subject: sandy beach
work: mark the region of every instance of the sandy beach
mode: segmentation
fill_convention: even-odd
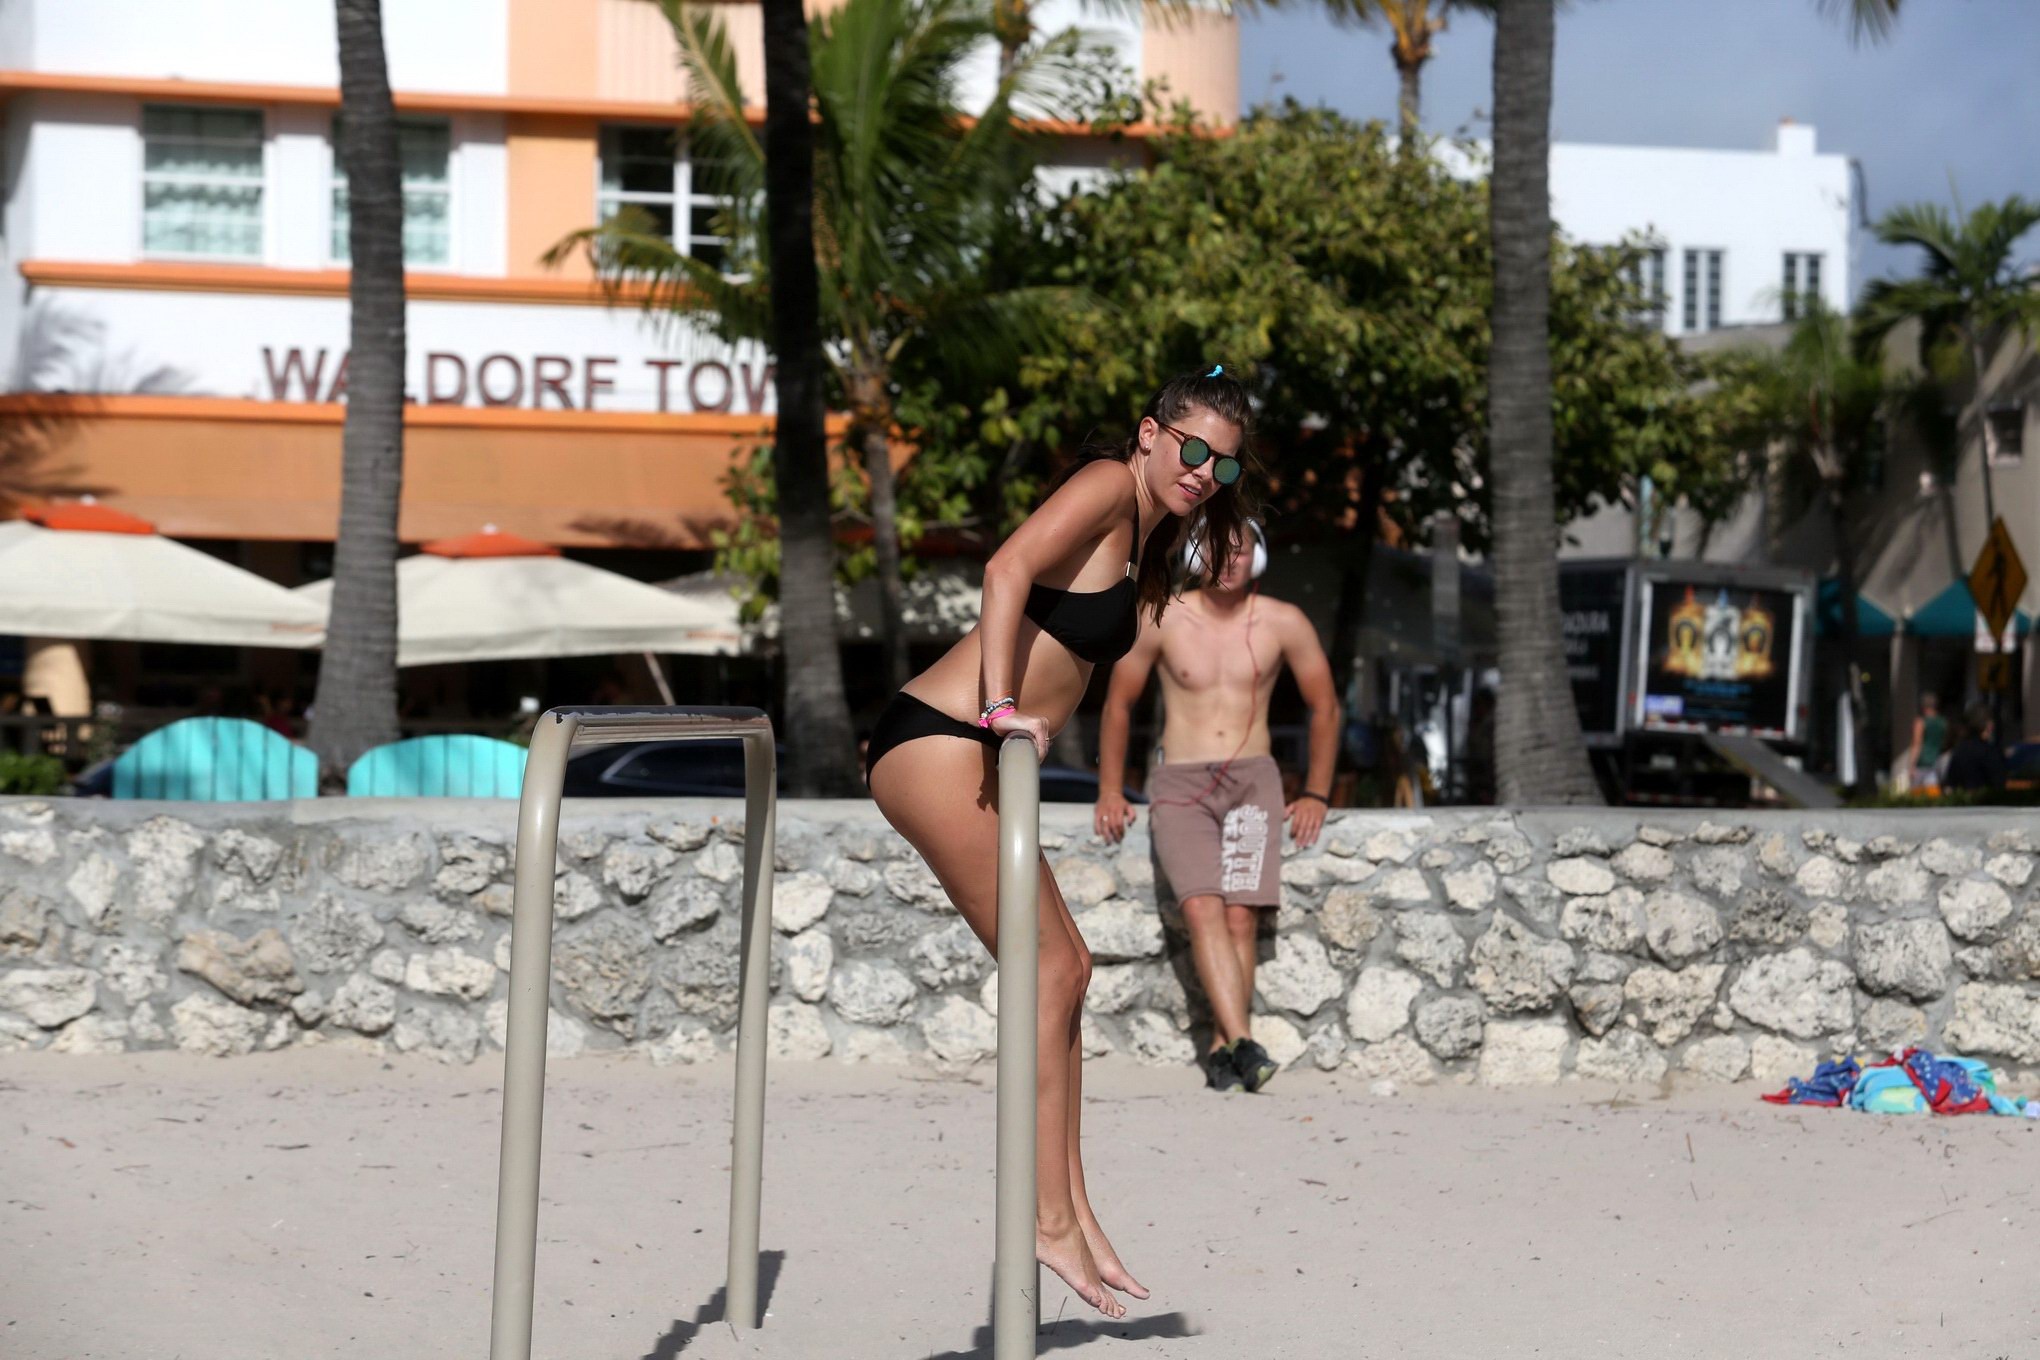
[[[1913,1356],[2025,1355],[2040,1322],[2031,1282],[2040,1266],[2040,1231],[2031,1219],[2040,1124],[2004,1119],[1889,1118],[1763,1106],[1751,1085],[1675,1090],[1426,1088],[1381,1095],[1355,1079],[1288,1072],[1261,1097],[1207,1095],[1191,1072],[1091,1063],[1085,1128],[1094,1198],[1122,1253],[1155,1293],[1120,1322],[1105,1323],[1050,1278],[1040,1350],[1110,1357]],[[223,1061],[173,1054],[0,1057],[0,1100],[10,1131],[0,1249],[0,1351],[13,1360],[485,1355],[487,1343],[500,1064],[461,1068],[317,1049]],[[719,1320],[727,1166],[728,1070],[584,1059],[554,1064],[550,1078],[535,1354],[577,1360],[989,1356],[992,1089],[988,1071],[965,1080],[906,1069],[782,1064],[771,1075],[764,1229],[770,1312],[765,1330],[739,1334]]]

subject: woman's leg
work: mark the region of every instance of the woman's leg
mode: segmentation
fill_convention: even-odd
[[[1252,991],[1242,989],[1239,953],[1227,923],[1228,907],[1217,894],[1201,894],[1184,899],[1181,908],[1191,941],[1193,962],[1214,1016],[1214,1050],[1248,1035],[1248,1013]]]
[[[1068,1039],[1068,1129],[1066,1143],[1069,1161],[1068,1174],[1074,1208],[1087,1244],[1103,1283],[1144,1300],[1150,1293],[1128,1271],[1107,1238],[1089,1202],[1081,1157],[1082,1016],[1080,1011],[1070,1028]],[[1067,931],[1074,945],[1088,961],[1089,954],[1045,859],[1041,868],[1043,922],[1053,918]]]
[[[933,735],[905,743],[886,754],[871,774],[871,793],[885,817],[923,857],[973,932],[996,955],[997,919],[998,820],[994,798],[996,778],[992,756],[979,742]],[[1068,1102],[1072,1089],[1069,1068],[1091,961],[1066,921],[1068,912],[1051,910],[1044,896],[1040,930],[1037,1051],[1037,1256],[1086,1300],[1113,1318],[1124,1315],[1124,1305],[1104,1288],[1084,1236],[1071,1193]]]

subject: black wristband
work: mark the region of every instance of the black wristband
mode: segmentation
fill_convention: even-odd
[[[1308,799],[1314,799],[1329,807],[1329,800],[1327,795],[1317,793],[1309,791],[1302,791],[1297,796],[1297,800]]]

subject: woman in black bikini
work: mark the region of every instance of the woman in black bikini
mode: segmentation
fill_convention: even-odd
[[[1208,552],[1228,557],[1244,515],[1250,406],[1244,387],[1217,369],[1174,379],[1150,400],[1134,435],[1121,450],[1079,464],[986,564],[979,623],[933,666],[909,682],[881,714],[869,742],[865,766],[871,794],[886,818],[921,854],[981,943],[995,948],[998,841],[996,751],[1006,735],[1026,735],[1041,755],[1082,699],[1095,664],[1110,665],[1132,647],[1142,609],[1158,620],[1170,597],[1170,561],[1187,517],[1194,512],[1210,527]],[[1089,1205],[1079,1153],[1080,1023],[1092,961],[1044,858],[1042,865],[1038,1053],[1037,1256],[1092,1305],[1116,1319],[1126,1308],[1105,1286],[1144,1300],[1148,1295],[1115,1254]]]

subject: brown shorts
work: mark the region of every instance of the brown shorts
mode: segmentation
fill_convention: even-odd
[[[1264,907],[1279,906],[1281,850],[1285,808],[1280,770],[1271,755],[1224,762],[1165,764],[1154,769],[1148,782],[1151,838],[1158,864],[1174,902],[1210,894],[1230,904]]]

